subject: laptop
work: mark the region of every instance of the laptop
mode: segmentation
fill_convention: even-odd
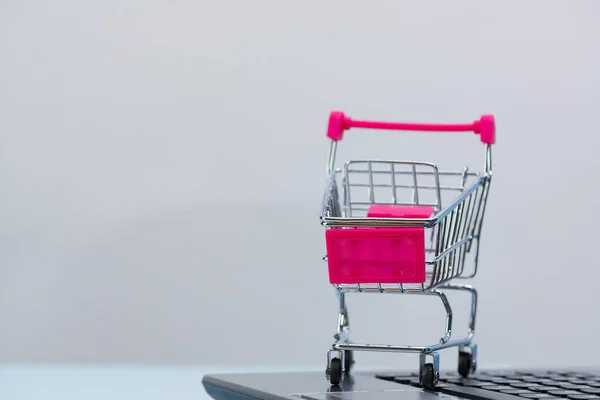
[[[338,385],[331,385],[323,373],[314,372],[298,373],[266,373],[207,375],[203,379],[203,384],[208,394],[216,400],[369,400],[437,400],[457,398],[477,400],[489,399],[493,400],[532,399],[550,400],[555,399],[585,400],[600,399],[600,371],[588,370],[486,370],[475,373],[468,378],[463,378],[457,373],[442,373],[435,389],[429,390],[420,387],[418,373],[394,373],[352,372],[344,377]]]

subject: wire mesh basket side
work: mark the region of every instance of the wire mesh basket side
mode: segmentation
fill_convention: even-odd
[[[458,277],[470,278],[474,276],[477,268],[479,243],[480,234],[486,201],[489,188],[489,176],[482,176],[471,186],[464,191],[455,202],[447,207],[447,212],[432,229],[432,233],[435,238],[433,242],[435,246],[426,250],[435,257],[427,260],[428,267],[431,271],[428,287],[432,288],[451,279]],[[465,274],[465,265],[474,244],[475,250],[472,261],[473,269],[469,274]]]
[[[342,207],[346,217],[352,217],[365,216],[370,205],[388,205],[427,206],[434,207],[436,212],[440,211],[445,203],[453,200],[464,191],[467,184],[471,179],[480,175],[472,172],[466,167],[461,171],[440,171],[435,164],[425,162],[365,160],[367,161],[350,161],[345,164],[342,171],[342,182],[344,189],[344,201]]]
[[[341,221],[352,221],[356,219],[373,220],[365,217],[371,205],[389,205],[432,206],[435,210],[431,224],[420,224],[425,228],[426,242],[426,282],[421,285],[406,284],[402,285],[376,284],[372,285],[339,285],[338,289],[349,291],[428,291],[449,280],[458,277],[472,277],[476,274],[479,237],[491,175],[471,172],[465,167],[463,171],[447,172],[439,171],[434,164],[402,161],[350,161],[330,175],[322,205],[322,219],[332,218]],[[465,274],[465,265],[474,244],[476,246],[472,262],[473,268],[469,274]],[[387,221],[379,219],[371,222],[368,226],[379,226]],[[442,201],[449,203],[444,208]],[[344,193],[340,196],[340,186]],[[354,226],[350,223],[344,226]]]

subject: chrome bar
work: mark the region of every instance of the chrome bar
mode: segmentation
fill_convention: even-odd
[[[464,191],[464,189],[468,176],[469,170],[467,166],[465,166],[463,172],[461,179],[461,187]]]
[[[491,145],[487,145],[486,149],[485,162],[485,172],[491,174],[492,172],[492,152]]]
[[[438,174],[440,176],[457,176],[461,177],[465,174],[464,171],[439,171]],[[369,173],[368,168],[367,170],[357,169],[349,169],[348,172],[350,173],[365,174]],[[394,171],[396,175],[411,175],[414,173],[411,171],[398,171]],[[422,171],[418,171],[416,175],[436,175],[435,172]],[[373,170],[371,174],[389,174],[389,171],[383,170]],[[480,176],[482,173],[473,172],[469,172],[465,175],[473,177]],[[390,164],[398,165],[398,164],[402,165],[403,164],[410,165],[410,163],[398,162],[391,162],[385,162],[385,163]],[[384,163],[381,161],[372,160],[372,162]]]
[[[370,202],[367,204],[374,204],[375,202],[374,192],[373,181],[372,166],[371,162],[368,163],[369,175],[369,196]]]
[[[418,191],[419,190],[417,178],[416,166],[414,164],[412,165],[413,181],[414,186],[413,191],[413,201],[415,204],[419,204],[419,200]],[[438,191],[440,190],[440,186],[438,185],[434,188]]]
[[[408,203],[403,203],[383,202],[376,202],[378,203],[371,202],[355,201],[357,202],[352,202],[351,205],[371,205],[375,204],[380,205],[399,205],[403,204],[408,205],[414,205],[416,204],[412,202]],[[437,205],[433,203],[422,203],[421,206],[427,206],[434,207]]]
[[[427,186],[419,185],[418,189],[442,190],[463,191],[463,187],[454,186],[456,187],[449,186],[445,187],[445,186],[438,187],[434,186]],[[373,187],[392,188],[392,187],[401,188],[414,188],[414,185],[404,185],[398,184],[394,185],[384,184],[373,184]],[[351,187],[371,187],[371,184],[354,183],[349,185]]]
[[[352,218],[351,196],[349,178],[347,171],[347,164],[344,165],[343,180],[345,189],[344,192],[344,198],[345,212],[347,217]]]
[[[391,180],[393,189],[392,194],[392,202],[395,204],[397,204],[397,187],[395,178],[396,174],[395,171],[395,167],[393,163],[391,165],[390,163],[391,171]]]
[[[409,346],[397,346],[393,345],[373,344],[344,343],[337,343],[332,346],[334,349],[341,350],[369,351],[386,352],[394,352],[417,353],[422,353],[426,351],[429,347]]]
[[[438,202],[437,206],[437,210],[441,210],[442,208],[441,192],[439,188],[440,187],[439,176],[439,172],[437,167],[435,166],[433,166],[435,174],[434,176],[435,178],[435,184],[438,188],[437,193],[437,202]]]
[[[421,284],[395,284],[375,283],[373,284],[333,284],[334,288],[339,291],[346,293],[387,293],[392,294],[396,293],[413,294],[424,294],[429,293],[425,289],[421,288]],[[381,290],[379,287],[381,284]]]
[[[334,169],[337,147],[337,142],[336,140],[332,140],[330,144],[328,156],[327,170],[327,174],[331,174]]]
[[[467,335],[467,337],[429,346],[394,345],[376,344],[348,343],[336,343],[331,347],[337,350],[369,351],[382,352],[416,353],[425,354],[429,354],[447,348],[461,346],[466,346],[471,344],[473,339],[473,335]]]

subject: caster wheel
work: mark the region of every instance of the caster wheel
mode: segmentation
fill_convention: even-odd
[[[421,384],[424,389],[433,390],[436,385],[438,380],[432,363],[428,363],[423,366],[423,369],[421,379]]]
[[[344,366],[345,374],[349,374],[352,367],[355,362],[354,358],[353,351],[351,351],[347,350],[344,355]]]
[[[341,382],[342,374],[342,364],[340,359],[338,358],[333,358],[330,363],[329,372],[329,380],[331,385],[337,385]]]
[[[458,370],[459,374],[466,379],[472,371],[473,363],[473,356],[470,352],[459,351]]]

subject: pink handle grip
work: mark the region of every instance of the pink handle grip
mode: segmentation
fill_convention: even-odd
[[[327,136],[333,140],[337,141],[342,139],[344,131],[353,128],[363,128],[389,130],[433,131],[444,132],[473,132],[480,135],[480,138],[483,143],[491,145],[495,143],[495,121],[493,115],[484,115],[480,119],[469,124],[432,124],[410,123],[402,123],[352,120],[351,118],[345,116],[342,112],[335,111],[330,114]]]

